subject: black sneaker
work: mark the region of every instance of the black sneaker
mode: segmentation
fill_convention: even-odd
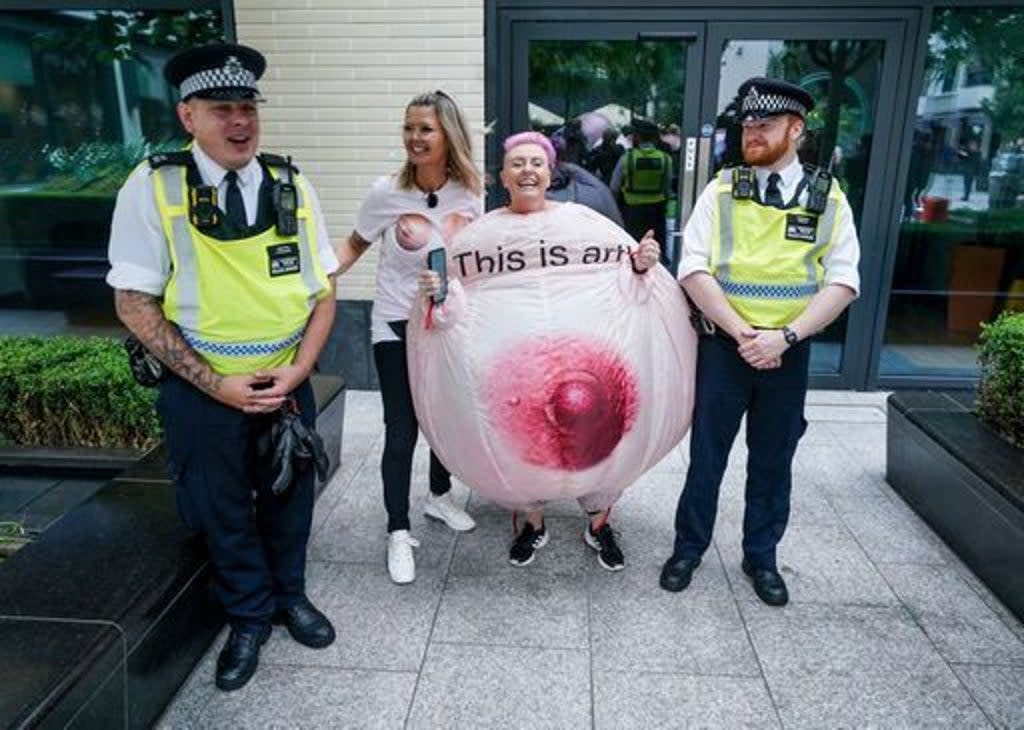
[[[523,528],[515,539],[510,550],[509,557],[510,563],[517,566],[525,566],[532,562],[538,549],[547,544],[548,536],[545,525],[541,526],[540,530],[536,529],[527,521]]]
[[[582,535],[586,544],[598,552],[598,561],[602,567],[610,571],[617,571],[624,568],[624,556],[616,541],[615,534],[609,524],[606,523],[594,533],[589,524]]]

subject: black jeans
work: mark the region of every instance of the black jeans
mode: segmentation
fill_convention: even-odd
[[[268,623],[274,612],[301,601],[305,594],[305,565],[314,501],[314,475],[311,469],[296,472],[292,485],[284,494],[274,495],[270,489],[270,474],[256,456],[256,441],[273,421],[268,415],[248,415],[216,401],[173,374],[160,383],[157,407],[165,433],[170,473],[175,483],[178,506],[183,521],[191,528],[203,531],[213,569],[213,590],[233,625]],[[308,380],[293,393],[299,405],[301,421],[309,428],[315,427],[315,400]]]
[[[666,230],[667,200],[656,203],[631,205],[624,204],[622,208],[624,227],[631,237],[639,242],[648,230],[652,230],[661,247],[660,262],[667,267],[670,266],[667,243],[664,239]]]
[[[410,526],[408,515],[411,470],[414,451],[418,435],[418,422],[414,409],[409,382],[405,341],[390,341],[373,344],[374,357],[379,379],[383,403],[385,426],[385,442],[381,466],[385,505],[388,516],[388,531],[408,530]],[[430,491],[436,495],[447,493],[451,486],[450,473],[431,450],[429,477]]]
[[[699,558],[710,545],[717,509],[719,489],[742,417],[746,414],[746,437],[748,452],[743,535],[743,554],[754,567],[776,568],[776,548],[788,524],[792,483],[791,464],[799,441],[805,430],[804,405],[808,379],[810,340],[801,341],[783,354],[781,368],[759,371],[747,365],[738,352],[736,343],[722,334],[699,339],[695,402],[690,447],[690,463],[685,485],[677,506],[674,558]]]

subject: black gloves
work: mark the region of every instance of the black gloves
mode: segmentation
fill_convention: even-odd
[[[275,495],[281,495],[291,486],[295,469],[303,470],[309,467],[311,460],[318,479],[322,480],[326,478],[329,466],[329,460],[319,433],[303,424],[293,406],[292,401],[288,401],[273,417],[275,421],[262,433],[257,446],[259,455],[265,467],[269,467],[273,476],[270,488]]]

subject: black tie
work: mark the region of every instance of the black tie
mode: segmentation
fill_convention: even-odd
[[[785,207],[780,189],[779,184],[781,177],[778,173],[774,172],[768,176],[764,202],[767,205],[779,208]]]
[[[225,210],[227,220],[231,227],[237,231],[243,231],[248,227],[244,203],[240,188],[238,184],[238,174],[234,171],[228,171],[225,176],[227,183]]]

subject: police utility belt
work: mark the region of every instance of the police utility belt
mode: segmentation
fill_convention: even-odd
[[[804,176],[798,186],[793,199],[797,199],[806,189],[807,200],[803,207],[807,210],[818,215],[823,214],[826,208],[833,178],[830,173],[820,167],[804,164]],[[732,198],[738,200],[757,200],[757,183],[755,171],[750,166],[740,166],[732,170]],[[708,337],[718,335],[728,337],[722,333],[718,333],[715,323],[709,319],[690,301],[691,313],[690,317],[691,323],[699,336]]]
[[[224,212],[219,208],[217,187],[203,184],[193,154],[188,150],[152,154],[148,159],[150,167],[154,169],[167,165],[183,166],[187,169],[189,220],[192,225],[201,230],[210,230],[219,226],[224,220]],[[294,180],[294,174],[297,170],[290,157],[261,153],[258,158],[262,165],[285,170],[285,179],[275,178],[273,182],[272,197],[276,231],[281,235],[289,236],[298,234],[298,195]],[[154,387],[167,376],[164,364],[144,347],[135,335],[129,335],[124,342],[132,374],[137,383],[145,387]]]

